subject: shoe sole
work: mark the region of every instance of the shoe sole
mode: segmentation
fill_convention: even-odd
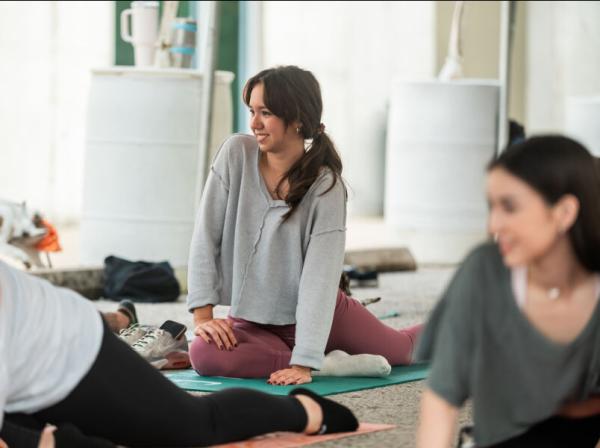
[[[169,353],[163,358],[151,361],[150,364],[156,368],[160,370],[185,369],[191,367],[190,357],[188,353],[184,351],[175,351]]]

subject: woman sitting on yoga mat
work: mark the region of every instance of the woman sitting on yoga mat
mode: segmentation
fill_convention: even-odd
[[[410,364],[414,343],[421,325],[399,331],[385,326],[357,301],[347,296],[338,286],[343,265],[346,223],[346,190],[341,177],[342,163],[321,121],[322,103],[319,84],[311,72],[290,65],[261,71],[247,82],[242,96],[249,109],[252,135],[236,134],[225,141],[213,162],[204,189],[191,245],[188,278],[188,307],[194,316],[196,338],[190,348],[191,363],[199,374],[253,378],[268,377],[270,383],[284,385],[311,382],[311,368],[330,374],[362,374],[366,368],[376,375],[389,372],[389,365]],[[232,305],[228,319],[214,319],[213,306]],[[333,351],[332,355],[323,363],[324,354]],[[347,354],[370,354],[348,358]]]
[[[130,447],[203,446],[239,440],[274,431],[291,431],[308,433],[350,431],[357,428],[357,420],[347,408],[304,389],[295,389],[290,396],[274,396],[246,389],[233,389],[197,398],[178,388],[110,331],[108,326],[92,303],[70,290],[56,287],[45,281],[0,263],[0,447],[21,448],[38,447],[41,431],[48,422],[58,428],[53,435],[56,447],[77,448],[112,447],[118,444]],[[51,441],[42,446],[54,446]]]
[[[600,437],[600,177],[594,158],[577,142],[561,136],[539,136],[511,146],[488,166],[487,193],[489,205],[489,231],[496,243],[487,243],[474,250],[465,260],[434,310],[420,339],[415,359],[432,361],[427,390],[423,394],[418,446],[430,448],[450,446],[458,411],[467,398],[472,398],[475,441],[478,447],[595,447]]]

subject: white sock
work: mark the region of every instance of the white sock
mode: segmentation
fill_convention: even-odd
[[[383,356],[367,354],[350,355],[340,350],[334,350],[326,355],[320,370],[312,372],[312,376],[348,376],[371,377],[386,377],[391,371],[391,366]]]

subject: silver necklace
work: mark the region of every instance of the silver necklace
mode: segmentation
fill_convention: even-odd
[[[547,295],[550,300],[555,300],[559,298],[560,296],[560,290],[558,287],[554,287],[549,289],[548,288]]]

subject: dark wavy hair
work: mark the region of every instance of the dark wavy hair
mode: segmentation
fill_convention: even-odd
[[[589,271],[600,272],[600,176],[597,161],[583,145],[569,138],[557,134],[532,137],[510,146],[488,165],[488,171],[500,167],[524,181],[539,193],[549,205],[554,205],[565,195],[570,194],[576,197],[580,204],[578,215],[568,234],[578,260]]]
[[[243,91],[243,101],[249,107],[251,93],[255,86],[262,83],[264,91],[264,104],[273,114],[283,120],[286,127],[295,121],[301,122],[300,132],[305,140],[312,140],[310,147],[299,160],[294,163],[281,179],[275,190],[278,196],[280,188],[286,179],[289,185],[289,190],[285,200],[290,209],[282,218],[287,220],[293,213],[310,187],[318,177],[323,166],[329,168],[333,175],[333,181],[324,194],[331,190],[337,182],[341,182],[342,164],[340,157],[332,141],[321,126],[321,118],[323,106],[320,87],[318,81],[311,72],[295,66],[278,66],[260,72],[248,80]]]

